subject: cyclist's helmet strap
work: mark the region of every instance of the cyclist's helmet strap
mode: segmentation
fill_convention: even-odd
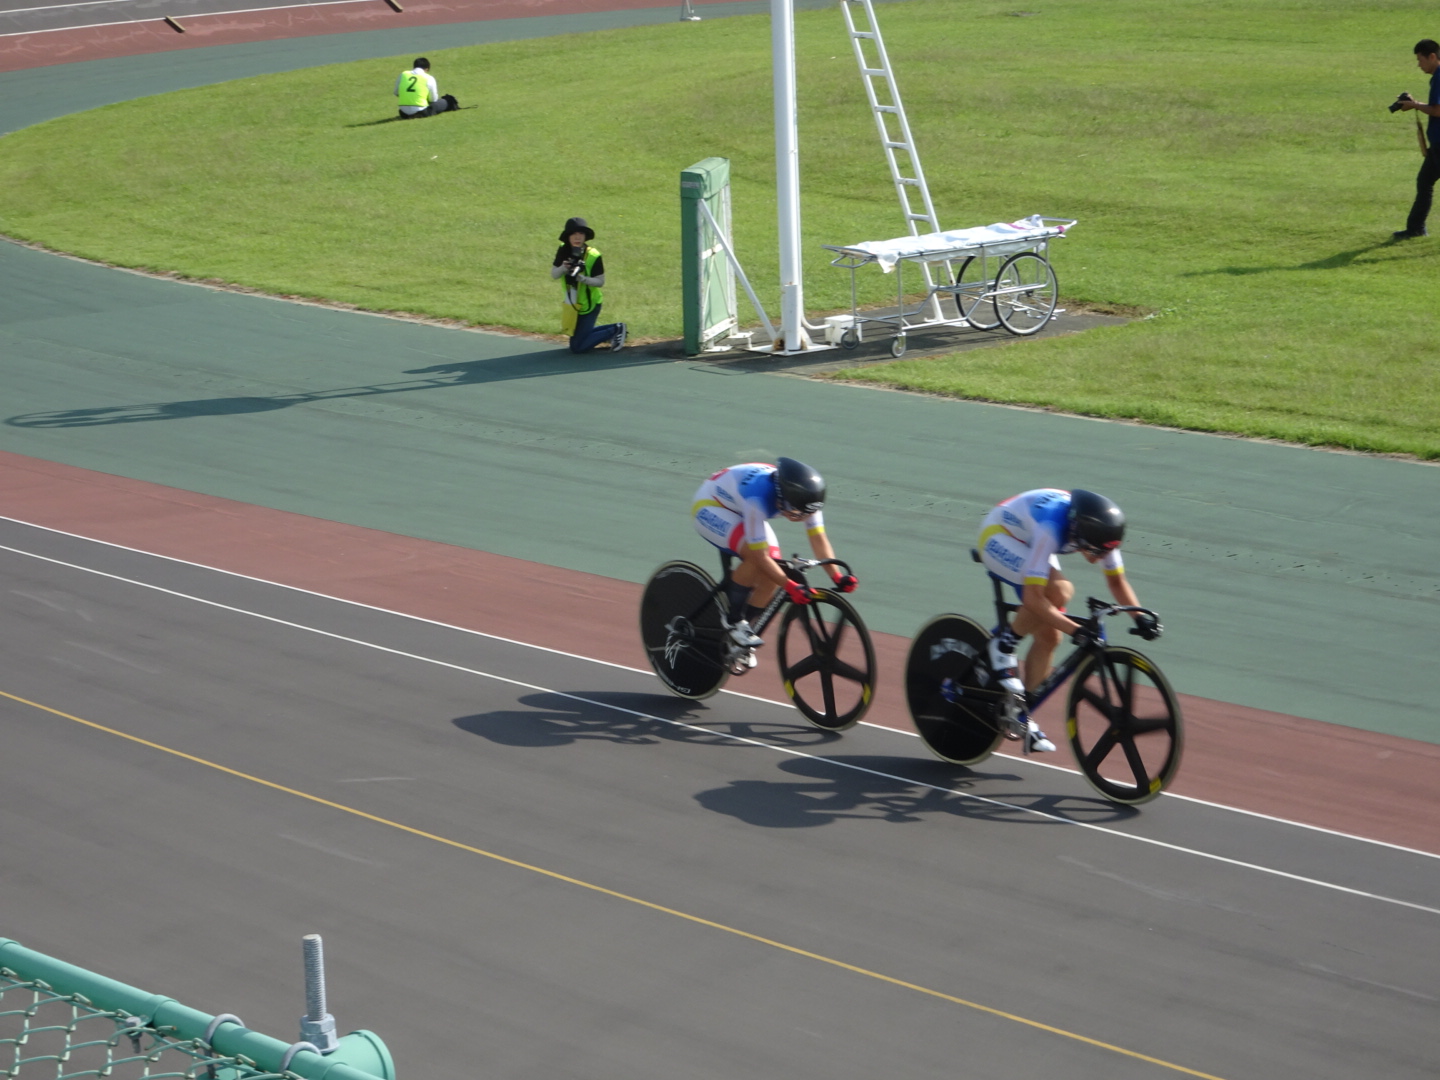
[[[821,509],[825,501],[826,491],[824,480],[815,470],[794,459],[781,457],[777,459],[775,478],[780,509],[807,514],[811,514]]]
[[[1071,499],[1068,521],[1069,540],[1076,549],[1102,554],[1120,546],[1124,534],[1125,524],[1124,514],[1112,500],[1087,490],[1075,489],[1071,491]]]

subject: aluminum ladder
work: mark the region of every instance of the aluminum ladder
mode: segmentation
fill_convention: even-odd
[[[911,235],[940,231],[940,227],[876,18],[871,0],[840,0],[841,8],[902,211]],[[944,319],[938,296],[932,293],[930,297],[930,320]],[[920,263],[928,289],[934,287],[929,263]],[[863,9],[863,20],[857,25],[856,8]],[[912,197],[917,193],[922,207],[917,211]],[[955,276],[947,261],[945,267],[952,281]]]

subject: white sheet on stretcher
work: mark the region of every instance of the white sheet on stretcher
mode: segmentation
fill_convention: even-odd
[[[1058,224],[1046,225],[1038,214],[1014,222],[877,241],[847,246],[840,250],[872,256],[885,273],[890,273],[901,259],[922,255],[945,257],[945,253],[985,244],[989,253],[1003,255],[1022,250],[1032,241],[1064,234],[1066,226]],[[1014,241],[1014,248],[1000,247],[1008,241]]]

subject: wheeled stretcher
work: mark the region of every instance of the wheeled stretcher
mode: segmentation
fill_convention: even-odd
[[[1075,220],[1035,215],[1020,221],[843,246],[822,245],[837,254],[831,265],[851,271],[852,312],[838,334],[838,345],[852,349],[862,341],[864,324],[877,323],[892,327],[895,335],[890,349],[897,358],[905,352],[907,332],[914,329],[966,325],[985,331],[1001,326],[1013,334],[1035,334],[1054,316],[1058,294],[1057,280],[1048,258],[1049,243],[1075,225]],[[856,301],[855,271],[875,263],[885,272],[896,274],[897,302],[895,314],[861,316]],[[902,269],[907,262],[925,266],[927,285],[925,298],[914,307],[906,308]]]

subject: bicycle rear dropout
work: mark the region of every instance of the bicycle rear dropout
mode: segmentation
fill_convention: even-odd
[[[836,732],[851,727],[863,717],[873,699],[876,662],[870,636],[859,615],[843,594],[821,587],[811,604],[794,604],[780,588],[751,628],[759,635],[781,615],[775,649],[784,688],[798,710],[815,726]],[[662,564],[651,577],[641,598],[640,631],[650,664],[663,683],[676,695],[696,700],[711,697],[735,674],[744,674],[754,663],[754,653],[732,641],[727,601],[722,586],[699,566],[683,560]],[[844,561],[794,558],[779,563],[792,580],[806,585],[805,573],[813,569],[833,565],[851,573]]]
[[[912,642],[906,665],[906,694],[911,717],[923,741],[937,757],[956,764],[973,765],[987,759],[1005,738],[1022,739],[1033,713],[1067,681],[1071,681],[1066,708],[1066,735],[1082,774],[1097,791],[1112,802],[1134,805],[1156,798],[1177,774],[1183,746],[1182,716],[1173,691],[1157,665],[1136,650],[1108,643],[1104,635],[1104,619],[1117,613],[1155,615],[1148,609],[1117,605],[1091,598],[1088,602],[1096,643],[1075,649],[1056,666],[1043,683],[1020,698],[1005,691],[989,663],[988,648],[992,633],[970,618],[957,614],[938,615],[923,626]],[[997,627],[1005,625],[1016,606],[1004,602],[999,581],[995,582]]]

